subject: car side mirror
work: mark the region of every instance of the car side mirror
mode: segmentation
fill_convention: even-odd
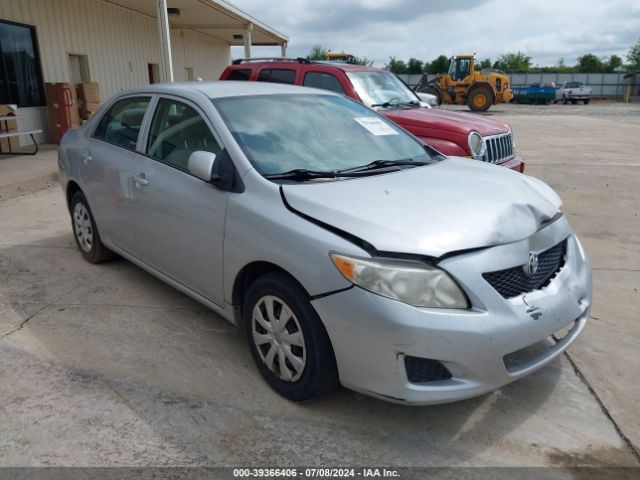
[[[190,154],[188,161],[188,169],[191,174],[205,181],[210,182],[212,178],[212,173],[216,158],[216,154],[205,151],[195,151]]]

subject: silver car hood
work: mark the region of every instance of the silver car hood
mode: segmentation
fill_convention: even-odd
[[[505,168],[466,159],[451,157],[436,164],[368,177],[336,181],[282,185],[283,196],[290,207],[300,213],[366,241],[379,251],[419,254],[437,257],[449,252],[508,243],[530,237],[544,223],[558,214],[562,201],[549,186],[538,180]]]

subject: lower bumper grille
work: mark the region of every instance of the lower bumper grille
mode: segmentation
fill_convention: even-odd
[[[484,138],[486,150],[484,155],[481,160],[488,163],[498,164],[502,163],[514,157],[513,142],[511,132],[505,134],[501,134]]]
[[[452,378],[452,375],[448,369],[440,362],[436,360],[422,358],[410,356],[405,356],[404,359],[406,371],[409,382],[414,383],[422,383],[448,379]]]
[[[510,298],[545,287],[563,266],[566,253],[566,240],[564,240],[538,255],[538,261],[537,270],[531,275],[527,275],[522,266],[518,266],[503,270],[486,273],[482,275],[485,280],[505,298]]]

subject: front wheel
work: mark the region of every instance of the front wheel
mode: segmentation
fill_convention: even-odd
[[[249,287],[244,306],[244,331],[254,360],[262,376],[273,389],[285,398],[295,401],[304,401],[328,393],[338,385],[338,375],[334,353],[327,333],[320,319],[308,299],[308,295],[301,286],[284,274],[270,273],[259,278]]]
[[[433,85],[429,85],[425,87],[424,87],[419,90],[420,93],[425,93],[433,95],[436,97],[438,106],[442,105],[442,100],[441,96],[440,89]]]
[[[487,88],[476,88],[468,95],[467,100],[467,104],[469,108],[473,111],[486,111],[490,108],[493,103],[494,99],[493,93]]]
[[[78,191],[73,195],[70,206],[70,209],[74,238],[79,249],[85,260],[91,263],[97,264],[113,258],[115,254],[109,250],[102,244],[96,225],[95,221],[87,201],[82,192]]]

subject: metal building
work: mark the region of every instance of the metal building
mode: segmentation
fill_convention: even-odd
[[[129,86],[169,80],[216,79],[230,61],[231,45],[244,45],[245,56],[250,58],[252,45],[279,45],[285,55],[288,38],[224,0],[1,0],[0,5],[0,92],[0,104],[17,104],[21,118],[20,130],[39,128],[46,132],[38,141],[46,140],[47,116],[43,84],[47,82],[99,82],[103,100]]]

